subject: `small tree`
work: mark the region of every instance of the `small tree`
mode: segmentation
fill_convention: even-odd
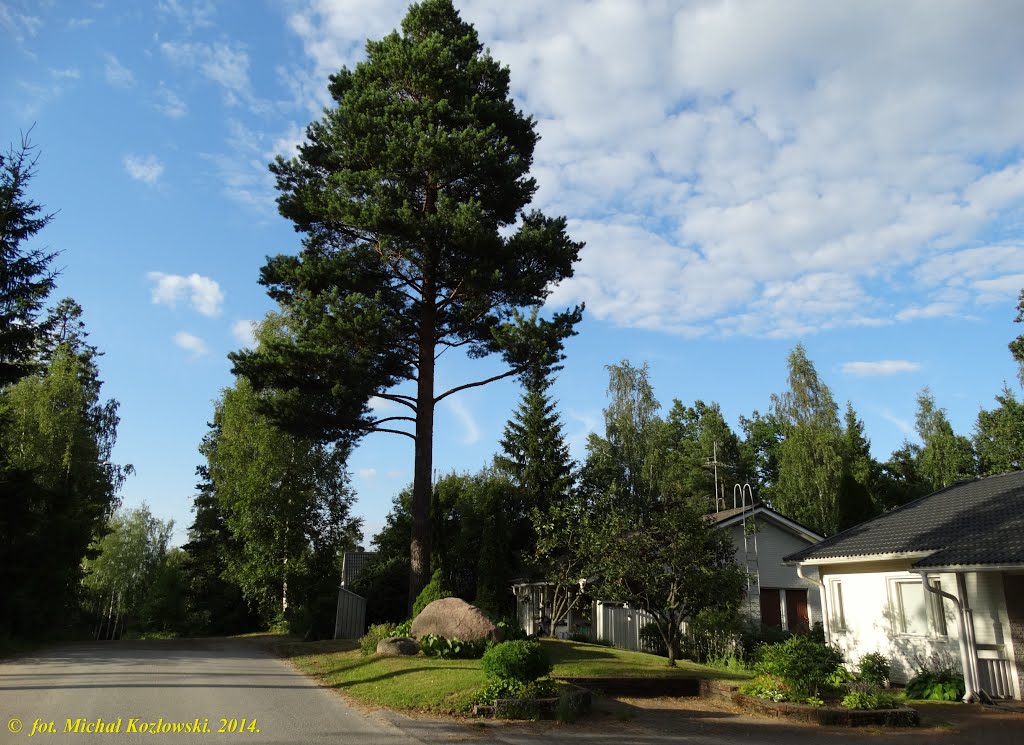
[[[702,502],[696,504],[668,503],[651,505],[646,518],[628,510],[616,510],[613,504],[600,511],[605,515],[596,561],[602,578],[599,586],[604,596],[650,613],[654,618],[667,650],[669,666],[675,666],[680,650],[682,621],[710,608],[727,608],[738,604],[745,588],[745,574],[735,560],[735,548],[727,532],[718,530],[705,518]]]

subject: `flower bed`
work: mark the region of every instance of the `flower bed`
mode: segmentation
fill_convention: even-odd
[[[547,719],[571,720],[590,710],[592,699],[591,690],[574,685],[565,684],[559,696],[529,699],[517,698],[498,698],[493,705],[478,705],[474,707],[474,715],[482,717],[491,717],[503,719],[525,719],[530,720]]]
[[[891,726],[900,727],[917,726],[919,722],[918,712],[912,708],[904,707],[889,709],[861,710],[830,706],[814,706],[789,702],[774,702],[743,694],[736,691],[731,696],[732,701],[740,707],[767,716],[831,726]]]

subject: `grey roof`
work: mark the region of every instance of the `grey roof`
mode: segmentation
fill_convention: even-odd
[[[917,568],[1024,564],[1024,471],[956,483],[833,536],[816,545],[785,557],[784,561],[811,561],[818,559],[865,557],[889,554],[930,552],[913,564]]]
[[[777,524],[788,526],[791,531],[802,534],[805,539],[815,542],[822,540],[821,536],[809,528],[773,509],[763,502],[756,502],[747,506],[728,509],[706,515],[710,522],[716,525],[721,525],[742,516],[745,511],[753,514],[757,514],[774,519]]]

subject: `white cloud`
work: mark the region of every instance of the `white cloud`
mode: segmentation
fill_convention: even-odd
[[[37,35],[43,24],[41,18],[17,11],[6,3],[0,2],[0,27],[5,28],[19,44],[24,43],[27,39]]]
[[[224,299],[224,294],[216,280],[194,273],[187,276],[168,274],[156,271],[147,273],[147,279],[155,283],[151,293],[152,303],[157,304],[165,304],[173,307],[181,300],[186,299],[196,311],[207,316],[217,316],[221,311],[221,305]]]
[[[477,443],[480,439],[481,435],[478,425],[471,411],[466,407],[464,403],[455,396],[450,396],[442,401],[449,411],[461,425],[463,429],[462,435],[460,440],[463,444],[470,445]]]
[[[154,155],[139,156],[129,155],[124,157],[123,162],[125,170],[132,179],[151,185],[157,183],[165,170],[161,161]]]
[[[110,53],[105,53],[105,76],[108,83],[115,87],[127,88],[132,87],[135,83],[134,75],[131,70],[121,63],[116,56]]]
[[[160,46],[161,53],[171,62],[179,66],[196,69],[207,79],[219,85],[223,91],[225,103],[230,106],[244,104],[254,111],[262,112],[268,109],[269,104],[253,95],[251,81],[249,76],[250,58],[242,45],[232,42],[218,41],[213,43],[197,42],[163,42]]]
[[[1024,97],[1006,95],[1006,71],[1024,67],[1024,50],[1013,30],[1024,24],[1024,6],[1007,2],[982,15],[970,2],[950,2],[937,14],[928,3],[850,5],[797,0],[781,5],[748,0],[692,3],[528,0],[498,9],[489,0],[467,0],[459,5],[498,59],[510,66],[516,104],[537,115],[540,140],[534,162],[539,208],[573,216],[570,232],[588,242],[575,276],[556,289],[552,304],[585,300],[591,313],[614,324],[691,335],[715,333],[792,336],[843,326],[901,323],[942,315],[965,317],[980,303],[1004,300],[1021,271],[1022,252],[1015,245],[982,246],[1004,218],[1017,225],[1024,207],[1024,136],[1014,124],[1024,116]],[[325,75],[362,58],[365,37],[378,38],[399,25],[406,3],[401,0],[313,0],[287,22],[305,47],[317,85],[291,77],[312,108],[324,104]]]
[[[216,4],[211,0],[207,0],[191,2],[179,0],[158,0],[157,9],[163,16],[172,18],[184,26],[186,33],[191,34],[195,29],[212,27],[214,23],[212,19],[216,12]]]
[[[192,353],[194,357],[204,356],[209,353],[205,342],[200,338],[190,333],[181,331],[175,334],[174,340],[176,345]]]
[[[170,118],[175,119],[184,117],[188,111],[188,107],[185,101],[177,94],[161,82],[156,93],[156,101],[153,105],[157,110]]]
[[[365,479],[372,479],[376,477],[378,472],[375,468],[361,468],[357,470],[358,476]]]
[[[244,348],[254,348],[256,344],[255,334],[258,324],[255,320],[240,320],[232,323],[232,333],[236,341]]]
[[[920,371],[921,367],[920,363],[904,360],[881,360],[879,361],[853,361],[842,363],[841,368],[841,373],[860,377],[887,376]]]
[[[892,424],[905,435],[911,435],[915,430],[913,424],[909,421],[903,418],[897,416],[888,410],[883,410],[880,415],[885,420]]]
[[[404,471],[396,469],[397,470],[390,470],[385,473],[386,478],[398,478],[403,477]]]

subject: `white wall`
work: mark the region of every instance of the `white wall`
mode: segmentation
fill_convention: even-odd
[[[913,677],[920,664],[948,664],[961,671],[958,620],[955,605],[949,599],[943,599],[940,611],[938,604],[932,604],[930,595],[926,594],[926,629],[921,633],[907,633],[899,622],[899,601],[895,587],[898,582],[920,582],[920,576],[909,571],[909,561],[827,565],[820,567],[827,597],[831,641],[843,651],[848,663],[855,667],[863,655],[878,651],[893,659],[893,682],[904,683]],[[1000,573],[969,573],[965,576],[968,602],[973,611],[976,641],[982,658],[1014,659]],[[930,575],[929,580],[938,580],[943,591],[959,597],[955,574]],[[840,626],[835,600],[835,582],[842,583],[844,629]],[[1020,696],[1020,685],[1012,665],[1007,665],[1012,695]],[[944,635],[936,619],[940,612],[945,626]],[[981,666],[993,664],[982,660]]]
[[[761,587],[771,589],[803,589],[807,591],[809,620],[811,625],[822,621],[821,604],[817,585],[803,580],[798,576],[796,567],[783,564],[783,557],[806,548],[812,543],[779,526],[773,521],[759,516],[755,518],[757,529],[755,533],[747,536],[748,571],[755,568],[753,558],[756,546],[756,570],[761,584],[751,583],[750,594],[744,604],[752,618],[760,620],[759,591]],[[742,523],[729,528],[733,541],[737,548],[737,562],[742,566],[745,560],[744,537]]]

